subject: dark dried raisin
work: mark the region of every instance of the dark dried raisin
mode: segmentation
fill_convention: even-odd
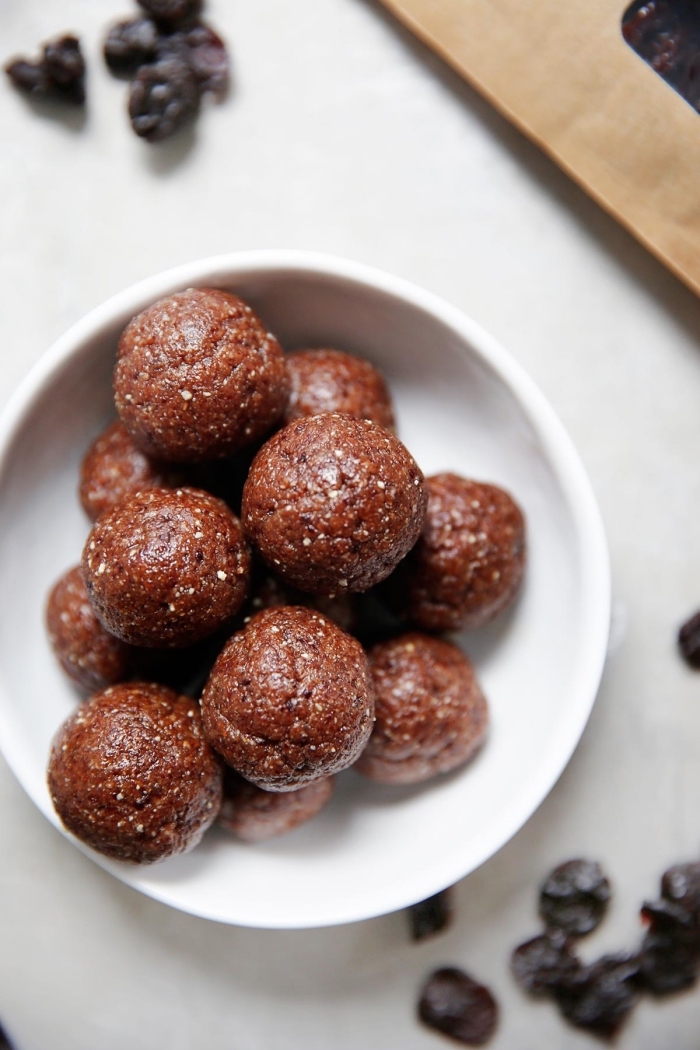
[[[155,24],[150,18],[142,18],[134,20],[121,22],[110,29],[104,45],[104,54],[107,65],[114,74],[122,76],[133,76],[141,66],[155,59],[159,33]]]
[[[540,896],[540,913],[547,926],[559,928],[572,935],[581,936],[590,932],[598,926],[605,912],[610,896],[610,886],[598,863],[577,859],[562,864],[552,871],[542,886]]]
[[[689,665],[695,669],[700,669],[700,612],[698,612],[685,623],[680,629],[678,636],[678,643],[682,656]]]
[[[581,964],[572,951],[572,940],[561,930],[553,929],[522,944],[514,950],[511,959],[511,966],[513,974],[522,988],[532,995],[542,995],[550,991],[553,986],[570,980],[581,971]]]
[[[172,57],[142,67],[132,82],[129,103],[129,113],[135,133],[151,142],[163,140],[171,135],[196,116],[199,106],[200,95],[197,81],[188,64],[178,58]]]
[[[602,1039],[612,1039],[618,1032],[639,998],[639,979],[640,965],[638,957],[622,954],[604,956],[592,965],[585,968],[571,980],[553,987],[553,993],[562,1014],[570,1023]]]
[[[429,898],[412,906],[408,910],[412,937],[415,942],[431,936],[449,927],[452,917],[452,895],[449,889],[440,892]]]
[[[71,36],[65,36],[45,44],[42,59],[33,62],[23,59],[15,59],[8,63],[5,68],[7,74],[14,86],[36,99],[53,99],[75,104],[83,104],[85,100],[85,64],[78,38]]]
[[[695,985],[698,974],[699,963],[697,950],[691,945],[679,941],[665,933],[650,931],[643,940],[640,958],[641,976],[644,989],[654,995],[661,996],[691,988]]]
[[[696,921],[700,924],[700,863],[695,862],[672,866],[662,877],[661,890],[662,898],[680,904],[696,916]]]
[[[498,1006],[489,989],[475,981],[461,970],[454,968],[444,968],[434,972],[423,986],[418,1009],[420,1020],[429,1027],[438,1031],[461,1043],[472,1046],[482,1046],[491,1038],[496,1028],[498,1017]]]
[[[178,56],[189,65],[199,84],[201,93],[211,93],[220,99],[225,96],[229,81],[229,62],[227,50],[223,40],[209,27],[199,22],[184,30],[160,36],[158,43],[158,57]]]
[[[201,0],[138,0],[140,5],[154,20],[168,27],[176,27],[199,13],[203,5]]]

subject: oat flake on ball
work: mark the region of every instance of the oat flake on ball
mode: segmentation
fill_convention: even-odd
[[[206,638],[238,612],[247,596],[252,558],[239,521],[224,502],[199,489],[184,488],[175,490],[157,489],[139,493],[101,516],[91,530],[83,552],[82,568],[88,593],[98,618],[111,633],[134,645],[158,648],[184,647]]]
[[[242,518],[245,530],[273,571],[289,584],[309,593],[330,594],[365,591],[387,577],[416,542],[423,524],[427,500],[422,473],[406,448],[393,434],[374,423],[338,414],[325,414],[293,421],[271,438],[255,456],[243,493]]]
[[[201,699],[202,715],[207,738],[229,765],[254,784],[269,791],[291,791],[342,770],[354,762],[367,742],[374,719],[374,697],[366,657],[361,645],[324,616],[305,607],[282,607],[265,610],[253,617],[244,629],[231,637],[216,662]]]
[[[139,447],[148,455],[166,462],[201,462],[228,456],[264,437],[281,416],[286,406],[289,386],[283,352],[279,344],[245,302],[233,295],[216,289],[190,289],[154,303],[131,321],[120,338],[113,383],[118,414]]]
[[[222,801],[222,767],[204,738],[197,703],[159,685],[135,682],[110,687],[79,706],[63,725],[53,740],[48,769],[48,785],[53,804],[65,827],[86,844],[109,857],[136,863],[151,863],[194,848],[217,816]]]

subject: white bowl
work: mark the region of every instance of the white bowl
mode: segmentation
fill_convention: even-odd
[[[44,780],[52,734],[76,704],[76,694],[50,653],[42,617],[48,587],[79,558],[88,527],[76,497],[78,464],[87,445],[113,414],[110,378],[118,335],[132,316],[158,298],[190,286],[207,285],[230,289],[252,303],[286,348],[326,344],[368,357],[385,372],[398,407],[399,432],[426,474],[447,470],[506,486],[526,511],[529,537],[529,563],[525,587],[515,609],[490,628],[463,636],[491,706],[493,728],[482,754],[465,769],[419,788],[399,789],[374,785],[350,771],[340,776],[334,801],[316,820],[288,836],[259,846],[240,844],[216,828],[193,853],[147,868],[111,862],[64,834],[99,865],[133,887],[180,910],[227,923],[274,928],[303,928],[360,920],[406,906],[452,884],[489,858],[522,826],[552,788],[576,747],[593,705],[603,665],[609,626],[609,567],[603,526],[589,482],[569,437],[542,394],[507,352],[475,323],[437,297],[392,276],[341,259],[291,251],[263,251],[227,255],[176,268],[139,283],[91,312],[51,348],[19,388],[0,421],[0,643],[0,746],[14,773],[41,811],[59,829]]]

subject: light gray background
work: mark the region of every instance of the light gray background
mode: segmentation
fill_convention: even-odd
[[[34,361],[65,328],[109,295],[155,271],[210,253],[271,246],[316,249],[349,256],[413,279],[457,304],[500,338],[543,388],[574,437],[600,500],[611,546],[616,610],[609,661],[592,721],[565,775],[540,810],[511,843],[457,888],[458,920],[449,934],[417,947],[409,942],[402,914],[339,929],[283,934],[226,928],[181,915],[138,895],[92,865],[45,822],[0,761],[0,1015],[21,1050],[424,1050],[448,1045],[413,1022],[414,1000],[421,978],[434,964],[460,964],[492,985],[503,1008],[494,1050],[561,1050],[595,1045],[563,1025],[549,1005],[529,1002],[515,988],[506,968],[510,948],[536,930],[536,883],[553,862],[583,853],[602,860],[617,889],[610,917],[584,948],[587,956],[636,942],[638,903],[654,893],[664,866],[699,853],[700,679],[685,669],[674,650],[675,627],[699,604],[700,303],[456,77],[369,0],[210,0],[209,17],[230,42],[236,82],[227,104],[204,112],[194,134],[152,149],[134,138],[124,117],[125,85],[108,77],[98,49],[107,22],[130,13],[130,0],[0,0],[2,59],[68,27],[81,32],[90,62],[88,118],[62,121],[40,114],[0,83],[0,398],[4,402]],[[700,1000],[697,992],[660,1004],[642,1003],[618,1044],[624,1050],[697,1050]]]

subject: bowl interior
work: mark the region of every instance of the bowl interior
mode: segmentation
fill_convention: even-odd
[[[256,846],[238,844],[216,829],[194,853],[147,869],[121,865],[84,851],[125,882],[178,908],[225,922],[272,927],[313,926],[360,919],[397,908],[433,893],[481,864],[519,828],[549,790],[575,747],[593,702],[602,663],[608,618],[605,549],[595,506],[578,459],[548,406],[516,365],[475,326],[438,301],[389,279],[329,271],[329,267],[233,263],[174,272],[143,284],[103,306],[69,334],[18,396],[8,428],[0,487],[0,586],[4,595],[0,634],[0,744],[29,795],[57,827],[44,780],[50,739],[78,697],[50,653],[42,620],[48,586],[78,559],[89,527],[76,498],[78,464],[87,444],[112,415],[110,378],[118,332],[136,311],[160,295],[198,282],[229,288],[250,301],[286,348],[327,345],[365,355],[386,374],[398,409],[399,432],[426,474],[448,470],[506,486],[525,509],[529,538],[529,565],[525,587],[516,608],[488,629],[461,636],[460,643],[475,662],[493,714],[490,740],[481,754],[468,768],[420,788],[387,788],[367,782],[350,770],[340,776],[334,801],[314,822],[279,840]]]

